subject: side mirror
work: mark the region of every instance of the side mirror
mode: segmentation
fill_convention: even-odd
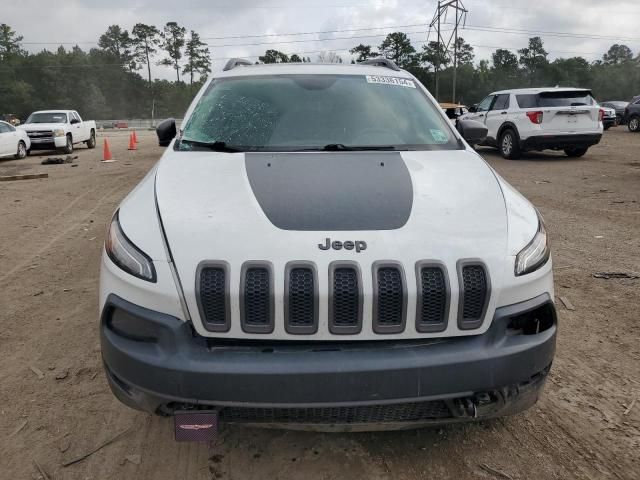
[[[80,121],[78,119],[74,118],[72,118],[70,122],[71,125],[74,125],[80,123]]]
[[[175,137],[177,133],[175,119],[171,118],[159,123],[156,129],[157,137],[158,135],[159,146],[167,147]]]
[[[476,104],[472,105],[472,106],[468,108],[468,112],[470,113],[474,113],[477,112],[477,104]]]
[[[488,133],[488,129],[483,123],[473,120],[459,120],[457,124],[458,130],[466,141],[471,145],[482,143],[486,138]]]

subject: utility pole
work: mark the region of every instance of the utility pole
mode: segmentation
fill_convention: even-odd
[[[438,1],[438,6],[429,28],[436,28],[438,47],[437,55],[439,56],[441,47],[448,57],[452,41],[453,41],[453,75],[452,102],[456,104],[456,91],[458,56],[458,29],[461,23],[463,28],[466,24],[466,18],[468,11],[464,6],[460,0],[450,0],[446,1]],[[441,27],[442,23],[446,23],[446,17],[449,9],[453,9],[455,14],[454,28],[446,41],[443,36]],[[436,60],[437,65],[434,65],[435,74],[436,100],[439,100],[439,59]],[[444,17],[444,22],[440,21]]]

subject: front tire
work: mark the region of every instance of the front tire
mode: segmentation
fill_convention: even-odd
[[[96,146],[96,140],[95,131],[93,130],[91,130],[90,139],[86,142],[85,142],[88,148],[90,149],[94,149]]]
[[[569,157],[576,158],[584,156],[587,152],[588,151],[588,147],[570,147],[572,148],[567,148],[564,150],[566,155]]]
[[[640,117],[636,116],[635,116],[630,119],[628,123],[628,127],[629,131],[633,132],[637,132],[640,131]]]
[[[15,154],[14,158],[17,159],[22,159],[26,157],[28,152],[26,146],[26,144],[21,139],[18,144],[16,156]]]
[[[74,149],[73,145],[72,136],[67,134],[66,139],[66,146],[62,148],[63,153],[68,154],[69,154],[73,153],[73,149]]]
[[[502,156],[506,159],[518,159],[521,155],[521,151],[519,143],[519,139],[514,130],[510,129],[506,129],[501,135],[498,147]]]

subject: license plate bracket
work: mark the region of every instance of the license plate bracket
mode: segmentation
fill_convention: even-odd
[[[219,423],[218,411],[214,410],[198,410],[196,411],[176,411],[174,414],[174,424],[175,440],[181,442],[211,442],[217,439]]]

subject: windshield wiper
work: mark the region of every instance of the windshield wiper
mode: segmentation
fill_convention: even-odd
[[[314,148],[307,150],[333,151],[369,151],[384,150],[382,151],[390,150],[392,151],[397,149],[393,145],[389,145],[361,146],[356,145],[352,146],[348,146],[340,143],[335,143],[333,144],[328,144],[322,147]]]
[[[182,139],[180,143],[185,143],[219,152],[226,152],[230,153],[237,152],[244,152],[245,149],[238,147],[230,145],[223,141],[205,142],[187,139]]]

